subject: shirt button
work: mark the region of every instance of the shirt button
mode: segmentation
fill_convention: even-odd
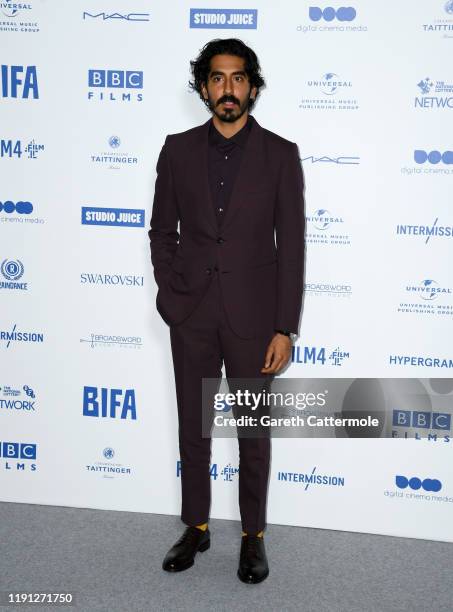
[[[227,154],[226,156],[225,154],[225,160],[229,159],[228,158]]]
[[[218,237],[217,242],[218,244],[222,244],[224,241],[225,240],[221,237]]]
[[[218,210],[219,212],[223,212],[224,209],[220,207]]]
[[[222,182],[221,180],[220,185],[223,186],[224,184],[223,180]]]
[[[210,268],[206,268],[206,274],[211,274],[211,269]]]

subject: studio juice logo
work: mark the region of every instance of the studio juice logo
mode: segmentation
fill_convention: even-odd
[[[258,11],[255,9],[230,9],[190,8],[189,28],[214,29],[257,29]]]

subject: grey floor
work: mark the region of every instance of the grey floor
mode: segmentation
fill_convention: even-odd
[[[210,550],[198,554],[193,568],[178,574],[169,574],[161,570],[161,562],[164,554],[182,532],[184,526],[178,518],[169,516],[10,503],[0,503],[0,591],[53,592],[73,592],[78,603],[65,609],[88,612],[209,611],[247,611],[368,612],[453,610],[453,544],[410,539],[293,527],[269,526],[265,539],[270,565],[270,578],[258,585],[244,585],[235,577],[240,543],[240,527],[238,522],[211,520],[212,541]],[[0,607],[5,610],[21,609],[60,610],[65,608],[46,605]]]

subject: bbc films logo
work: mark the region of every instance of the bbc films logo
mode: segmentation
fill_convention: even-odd
[[[190,28],[211,29],[257,29],[258,12],[257,9],[217,9],[191,8],[189,22]]]
[[[405,295],[405,299],[398,304],[397,312],[405,315],[409,314],[413,314],[425,316],[449,316],[453,315],[452,288],[431,278],[427,278],[415,283],[409,283],[404,286]]]
[[[20,260],[6,259],[0,263],[0,289],[24,291],[28,290],[28,282],[19,282],[23,275],[25,269],[23,264]]]
[[[14,470],[17,472],[33,472],[37,470],[37,465],[35,462],[37,458],[37,444],[11,441],[6,440],[4,441],[0,441],[0,459],[5,470]]]
[[[306,81],[306,90],[308,95],[300,100],[299,108],[303,110],[326,111],[355,111],[359,109],[359,103],[354,93],[353,85],[351,81],[333,72],[327,72],[317,79],[313,79]]]
[[[119,170],[125,167],[136,166],[138,163],[138,158],[136,154],[126,151],[121,148],[122,143],[120,137],[116,135],[113,135],[108,138],[107,142],[110,150],[103,151],[91,154],[90,157],[91,162],[95,165],[113,170]]]
[[[431,37],[447,38],[453,38],[453,0],[436,0],[436,11],[434,14],[434,7],[432,3],[428,5],[425,10],[433,10],[432,20],[429,21],[422,24],[422,30]]]
[[[306,217],[307,224],[305,237],[308,244],[314,244],[324,246],[337,246],[341,247],[350,246],[351,242],[350,236],[345,232],[344,227],[345,226],[343,217],[333,213],[326,209],[316,209],[313,214]]]
[[[143,72],[136,70],[89,69],[88,72],[88,100],[96,100],[102,102],[124,102],[128,103],[139,102],[143,101],[143,93],[139,90],[143,90]]]
[[[296,344],[292,348],[292,363],[301,365],[318,366],[331,366],[338,367],[342,366],[344,361],[350,359],[350,352],[342,349],[338,346],[333,349],[324,347],[310,346],[304,346]]]
[[[415,165],[409,166],[405,166],[401,168],[401,173],[407,175],[424,175],[428,174],[433,175],[448,175],[453,174],[453,151],[449,150],[425,149],[415,149],[413,152],[413,161]]]
[[[39,24],[33,17],[33,5],[29,2],[12,2],[2,1],[0,4],[0,32],[11,32],[19,34],[32,34],[40,31]]]
[[[0,158],[20,159],[22,156],[25,159],[37,159],[40,153],[44,152],[44,145],[36,143],[34,139],[28,142],[24,142],[20,140],[6,139],[0,139]]]
[[[414,104],[415,108],[426,109],[453,109],[453,83],[447,82],[443,80],[433,80],[429,77],[425,77],[417,83],[417,88],[418,94],[414,100]]]
[[[90,474],[95,474],[107,479],[113,479],[117,477],[130,476],[132,473],[132,468],[121,463],[116,459],[117,453],[112,447],[105,447],[102,452],[102,459],[86,465],[85,468]]]
[[[358,15],[355,7],[351,6],[342,6],[338,7],[313,5],[307,8],[307,22],[297,25],[296,30],[303,33],[319,33],[328,34],[332,32],[346,32],[351,33],[368,31],[368,27],[365,25],[356,21]]]
[[[39,97],[37,66],[10,65],[0,65],[1,92],[2,98],[21,99],[38,99]]]
[[[82,207],[82,214],[81,223],[84,225],[107,226],[114,227],[133,227],[140,228],[144,227],[145,219],[145,211],[141,209],[108,208],[96,207]]]
[[[118,12],[112,13],[103,12],[97,13],[91,13],[84,11],[82,15],[83,20],[99,23],[112,22],[126,23],[149,22],[150,20],[150,14],[137,12],[119,13]]]
[[[36,394],[33,388],[27,385],[24,385],[20,388],[8,385],[4,385],[0,387],[0,410],[4,413],[21,412],[30,414],[36,410]]]

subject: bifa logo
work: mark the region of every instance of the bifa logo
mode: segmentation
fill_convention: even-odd
[[[136,409],[135,389],[113,389],[84,386],[83,393],[83,416],[126,419],[137,420]]]
[[[150,16],[149,13],[130,13],[126,14],[114,13],[110,14],[103,12],[96,14],[91,14],[84,11],[83,14],[83,19],[95,19],[105,21],[109,21],[113,20],[118,21],[135,21],[133,22],[141,21],[141,22],[150,20]]]
[[[420,411],[393,410],[393,414],[392,425],[398,427],[406,427],[432,429],[445,430],[450,430],[451,422],[451,414],[434,412]]]
[[[417,477],[408,478],[398,474],[395,478],[395,483],[398,488],[403,489],[409,488],[413,490],[417,490],[421,489],[428,492],[439,492],[442,488],[442,483],[437,479],[433,479],[427,478],[422,480]]]
[[[1,90],[3,98],[19,98],[26,99],[30,98],[37,99],[39,98],[37,71],[36,66],[5,65],[1,65]]]
[[[336,19],[341,22],[349,22],[354,20],[356,16],[356,12],[355,8],[351,7],[342,7],[335,9],[332,7],[327,7],[323,9],[317,6],[309,7],[309,16],[310,20],[316,22],[322,19],[325,21],[330,22]]]

